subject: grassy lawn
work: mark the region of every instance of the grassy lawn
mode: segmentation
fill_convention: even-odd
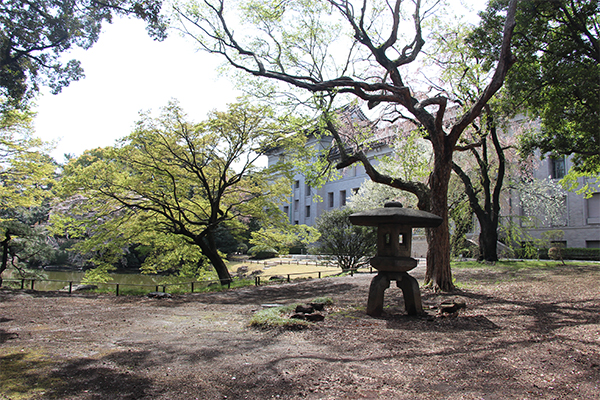
[[[501,272],[517,272],[527,270],[550,270],[567,266],[579,267],[593,265],[595,262],[578,261],[580,262],[566,262],[564,266],[561,261],[545,260],[501,260],[494,263],[489,263],[473,261],[454,261],[450,264],[452,269],[474,269],[487,268]]]
[[[290,274],[290,279],[307,278],[318,278],[320,272],[321,277],[329,276],[341,273],[340,267],[327,266],[322,262],[316,265],[314,261],[308,261],[304,260],[298,261],[292,260],[288,258],[274,258],[263,260],[248,260],[228,262],[228,268],[231,273],[235,274],[239,267],[245,266],[249,268],[246,275],[258,270],[262,271],[261,278],[266,278],[277,275],[286,277]]]

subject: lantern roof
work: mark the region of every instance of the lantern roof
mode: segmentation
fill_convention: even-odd
[[[387,224],[392,224],[409,226],[414,227],[427,227],[431,228],[439,226],[442,222],[442,218],[434,214],[424,211],[406,208],[402,208],[402,204],[398,202],[388,202],[381,208],[354,213],[349,216],[350,222],[355,225],[370,226],[377,226]]]

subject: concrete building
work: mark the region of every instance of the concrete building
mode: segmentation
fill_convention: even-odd
[[[564,232],[563,242],[566,247],[579,248],[600,248],[600,188],[595,178],[578,178],[579,188],[587,184],[592,188],[593,194],[588,199],[583,195],[572,191],[566,192],[563,202],[564,212],[558,218],[544,219],[534,217],[524,223],[528,233],[534,238],[539,239],[543,232],[550,230],[560,230]],[[572,166],[570,159],[566,157],[556,159],[546,157],[535,171],[534,175],[536,179],[550,179],[556,182],[563,178]]]

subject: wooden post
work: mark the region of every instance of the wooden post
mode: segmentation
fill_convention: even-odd
[[[290,283],[290,274],[288,274],[287,277],[287,282]]]
[[[119,296],[119,285],[117,282],[116,287],[116,296]]]
[[[74,282],[70,281],[69,284],[69,294],[72,294],[72,283]]]
[[[318,278],[321,279],[321,273],[319,270],[318,274]]]
[[[191,282],[191,293],[195,292],[194,291],[194,282]]]
[[[24,283],[25,279],[22,279],[21,282],[21,289],[24,289]]]
[[[32,279],[31,282],[31,290],[34,290],[34,287],[35,279]]]

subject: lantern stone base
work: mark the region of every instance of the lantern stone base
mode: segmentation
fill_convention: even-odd
[[[405,303],[406,312],[410,315],[419,315],[423,313],[419,285],[416,279],[405,272],[394,272],[380,271],[372,280],[370,287],[367,308],[367,314],[371,316],[378,317],[383,313],[384,295],[385,290],[390,287],[390,281],[395,280],[397,287],[402,290]]]
[[[381,272],[406,272],[411,270],[415,268],[418,264],[418,260],[410,257],[386,256],[376,256],[370,260],[371,266]]]

